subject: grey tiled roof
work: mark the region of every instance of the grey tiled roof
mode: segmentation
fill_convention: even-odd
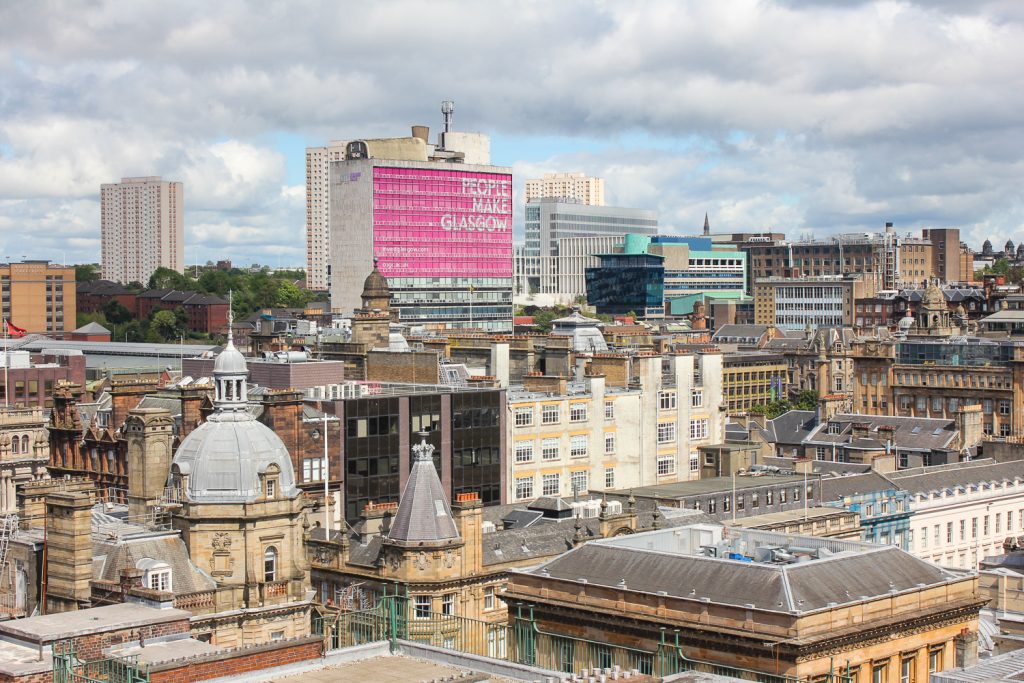
[[[734,338],[738,337],[753,338],[760,338],[770,326],[764,325],[727,324],[719,327],[713,336],[711,341],[716,341],[725,338]]]
[[[986,683],[1002,681],[1019,681],[1024,679],[1024,650],[1015,650],[1010,652],[983,660],[972,666],[964,668],[955,668],[939,673],[931,674],[931,683]]]
[[[752,604],[765,611],[796,613],[826,608],[832,603],[848,603],[867,597],[887,595],[894,589],[900,591],[913,589],[919,584],[940,584],[954,577],[952,573],[891,546],[881,546],[853,554],[841,554],[828,559],[785,565],[739,562],[706,557],[615,546],[604,541],[583,545],[528,572],[574,582],[584,579],[590,584],[613,587],[625,582],[626,590],[654,594],[664,591],[670,596],[691,599],[710,598],[713,603],[736,605]]]
[[[93,321],[74,330],[74,333],[89,334],[110,334],[110,330],[106,328],[102,325],[94,321]]]
[[[893,482],[875,471],[872,471],[864,474],[834,477],[823,477],[820,482],[821,488],[821,500],[825,502],[841,500],[846,496],[856,495],[897,488]]]
[[[443,542],[456,540],[460,538],[450,507],[432,460],[426,457],[414,461],[405,489],[402,494],[397,512],[388,535],[388,540],[406,543],[433,542]]]
[[[958,486],[991,482],[1001,482],[1005,480],[1024,479],[1024,460],[1011,461],[998,463],[989,458],[972,461],[929,467],[917,468],[891,473],[887,476],[897,487],[915,493],[928,493]]]
[[[166,563],[172,571],[172,584],[175,594],[184,594],[214,589],[216,585],[215,581],[196,567],[191,561],[186,547],[182,539],[176,534],[164,534],[150,537],[122,539],[107,539],[94,541],[94,578],[111,582],[119,582],[121,569],[128,567],[135,567],[139,560],[149,558]]]
[[[828,421],[817,427],[806,439],[807,443],[822,444],[851,444],[856,447],[873,448],[883,447],[888,438],[879,433],[879,427],[893,427],[892,438],[897,448],[930,451],[928,450],[950,448],[957,435],[956,422],[950,419],[849,414],[837,414]],[[852,437],[852,425],[858,423],[867,424],[869,429],[867,440],[861,439],[859,443]],[[840,426],[840,434],[828,434],[828,426],[834,423]]]
[[[559,520],[545,519],[528,528],[500,530],[483,535],[483,562],[484,566],[528,560],[549,558],[573,549],[577,518]],[[668,528],[707,521],[709,517],[703,513],[693,510],[682,510],[677,514],[659,517],[659,527]],[[588,541],[600,538],[600,518],[579,518],[583,538]],[[637,510],[637,531],[653,530],[653,505],[647,510]]]
[[[801,410],[791,410],[767,422],[764,431],[772,443],[799,444],[806,438],[817,425],[815,411]]]

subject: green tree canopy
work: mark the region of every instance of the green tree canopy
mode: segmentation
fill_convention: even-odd
[[[184,334],[184,330],[180,325],[179,318],[175,311],[169,310],[160,310],[154,312],[151,317],[149,323],[149,336],[153,342],[167,342],[178,338]]]
[[[194,289],[196,284],[194,280],[170,268],[160,267],[149,277],[148,286],[151,289],[168,289],[187,290]]]
[[[75,278],[77,282],[92,282],[100,279],[101,274],[99,268],[94,264],[80,264],[75,266]]]
[[[106,320],[113,325],[118,325],[126,323],[132,320],[133,316],[132,312],[115,299],[111,299],[104,304],[100,309],[100,311]]]

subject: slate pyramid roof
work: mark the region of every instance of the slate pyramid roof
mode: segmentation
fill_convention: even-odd
[[[406,486],[401,496],[398,509],[388,535],[388,541],[404,544],[417,545],[421,543],[444,543],[461,540],[452,512],[432,459],[433,445],[426,443],[426,434],[421,432],[421,443],[413,447],[414,460]]]
[[[110,330],[109,330],[100,324],[94,321],[80,327],[74,331],[74,333],[85,334],[110,334]]]

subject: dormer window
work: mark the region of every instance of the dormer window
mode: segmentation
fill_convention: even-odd
[[[276,497],[276,479],[268,479],[266,483],[266,496],[268,499],[272,499]]]
[[[149,558],[143,558],[137,562],[136,568],[143,570],[143,585],[152,590],[164,592],[170,592],[173,590],[172,579],[172,571],[169,565],[165,562]]]
[[[840,434],[841,429],[839,423],[833,422],[828,423],[827,433],[831,435],[836,435]]]

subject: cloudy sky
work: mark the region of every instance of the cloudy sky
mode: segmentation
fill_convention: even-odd
[[[187,263],[218,258],[283,265],[304,263],[304,148],[337,138],[407,135],[413,122],[439,129],[441,99],[456,100],[455,128],[491,134],[493,162],[514,167],[517,183],[546,171],[578,170],[605,177],[610,204],[657,209],[666,231],[687,234],[699,229],[707,211],[716,230],[776,229],[797,236],[878,229],[890,220],[902,231],[959,225],[969,242],[1024,240],[1024,4],[1016,0],[955,2],[670,1],[372,2],[55,2],[14,0],[0,4],[0,258],[96,261],[99,257],[99,185],[133,175],[160,175],[185,182]]]

